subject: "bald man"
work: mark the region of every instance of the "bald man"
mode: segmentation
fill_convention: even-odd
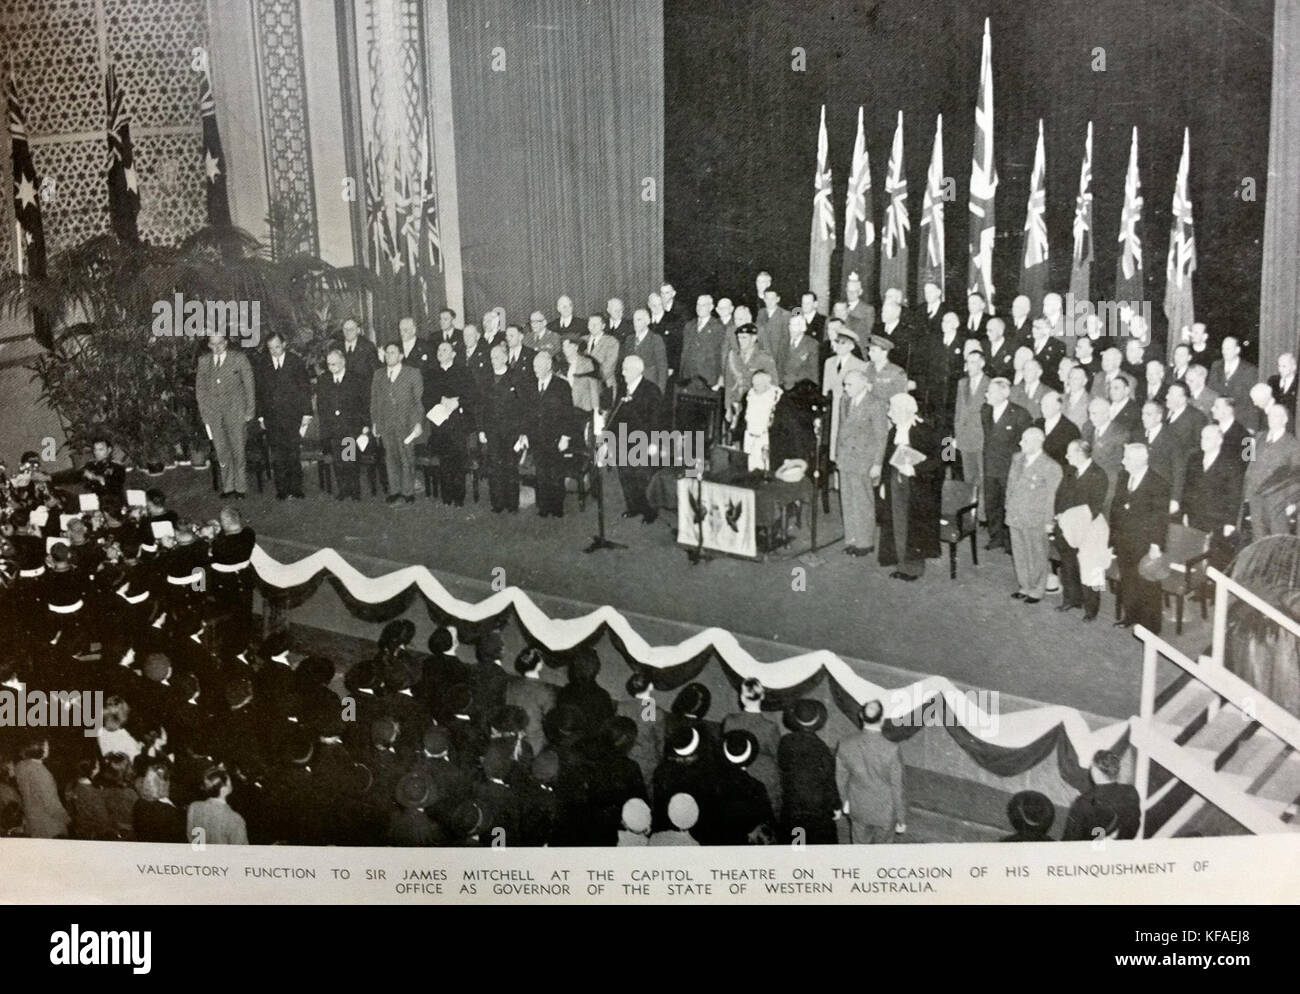
[[[1062,479],[1062,469],[1043,450],[1045,434],[1039,427],[1029,427],[1023,431],[1019,443],[1020,451],[1013,456],[1007,484],[1005,520],[1010,533],[1013,560],[1019,589],[1010,596],[1030,605],[1039,603],[1043,597],[1049,572],[1048,541],[1053,524],[1055,495]]]

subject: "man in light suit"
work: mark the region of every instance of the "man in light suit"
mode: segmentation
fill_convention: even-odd
[[[836,442],[836,460],[845,537],[845,552],[852,556],[865,556],[874,551],[875,515],[874,490],[880,483],[885,443],[889,428],[886,404],[873,394],[864,369],[851,369],[845,374]]]
[[[845,324],[833,340],[833,355],[825,361],[822,379],[824,395],[830,397],[830,408],[832,415],[830,430],[825,437],[830,461],[834,462],[836,455],[836,445],[840,412],[840,402],[843,390],[844,379],[852,369],[865,370],[868,364],[865,360],[853,354],[853,350],[858,344],[858,333]]]
[[[713,298],[709,295],[701,295],[697,300],[696,311],[697,317],[684,325],[682,334],[683,342],[679,383],[684,386],[698,379],[705,388],[722,389],[723,358],[727,350],[729,336],[722,324],[713,314]]]
[[[370,396],[370,412],[374,437],[383,443],[389,491],[387,502],[391,505],[414,505],[415,461],[414,445],[421,435],[424,412],[422,403],[423,381],[419,370],[403,363],[403,346],[397,343],[389,343],[384,350],[385,366],[375,371],[372,377]]]
[[[985,361],[982,351],[973,350],[965,356],[966,376],[961,379],[956,392],[953,436],[955,445],[961,457],[961,479],[978,487],[979,517],[984,517],[983,454],[984,441],[981,410],[984,406],[988,380],[984,373]]]
[[[1008,479],[1006,501],[1006,523],[1010,532],[1013,560],[1019,589],[1010,596],[1027,604],[1038,604],[1043,597],[1049,572],[1048,540],[1054,518],[1054,499],[1063,476],[1060,466],[1043,452],[1044,437],[1042,429],[1030,426],[1023,433],[1020,440],[1020,452],[1013,457]]]
[[[906,806],[903,783],[904,774],[900,747],[883,736],[883,706],[878,699],[864,703],[859,715],[862,732],[841,740],[835,754],[836,783],[850,826],[850,839],[853,844],[874,844],[889,843],[906,831]]]
[[[1088,381],[1089,375],[1086,369],[1075,364],[1066,375],[1066,388],[1062,397],[1063,415],[1082,431],[1088,423],[1088,410],[1091,397],[1088,391]]]
[[[1188,388],[1188,401],[1191,406],[1202,413],[1207,419],[1214,420],[1213,409],[1215,401],[1219,398],[1219,394],[1207,386],[1208,374],[1206,367],[1194,362],[1188,369],[1184,381]]]
[[[207,433],[213,441],[221,471],[223,498],[242,497],[247,493],[245,452],[247,425],[256,413],[256,394],[254,374],[246,357],[241,352],[231,352],[224,334],[209,334],[208,341],[210,352],[199,359],[195,387],[197,405]]]
[[[861,280],[857,272],[850,273],[845,285],[846,305],[846,324],[854,330],[863,340],[874,331],[876,315],[875,308],[864,300]]]
[[[612,403],[618,389],[616,381],[619,359],[619,341],[606,332],[604,314],[593,314],[588,319],[587,325],[588,331],[584,352],[595,363],[601,386],[601,400],[602,408],[607,410]]]
[[[633,313],[632,322],[633,333],[624,341],[622,348],[622,356],[635,355],[642,359],[644,366],[644,377],[655,385],[662,392],[666,389],[668,374],[666,351],[664,340],[650,331],[650,317],[648,309],[640,308]]]

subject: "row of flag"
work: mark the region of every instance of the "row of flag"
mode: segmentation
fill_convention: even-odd
[[[35,167],[16,79],[11,73],[7,86],[7,111],[14,185],[14,213],[19,273],[34,279],[45,278],[47,269],[46,248],[41,208],[43,187]],[[125,92],[119,84],[115,67],[110,64],[105,75],[107,157],[105,167],[111,228],[122,242],[139,243],[138,216],[140,205],[140,185],[134,162],[129,115],[125,105]],[[209,225],[228,227],[231,223],[225,169],[210,80],[206,71],[200,81],[200,104],[207,217]],[[48,316],[36,310],[33,315],[35,338],[47,348],[53,348],[52,326]]]
[[[992,308],[996,289],[992,274],[993,248],[996,232],[995,197],[998,181],[993,158],[993,96],[990,29],[985,20],[969,198],[970,219],[968,293],[981,293]],[[1197,264],[1188,185],[1190,138],[1186,129],[1173,200],[1173,218],[1167,262],[1164,310],[1171,329],[1171,345],[1194,320],[1192,276]],[[853,272],[865,283],[876,267],[877,239],[871,212],[871,182],[862,111],[860,107],[845,209],[843,272],[846,285]],[[880,248],[880,294],[893,287],[906,292],[908,277],[908,189],[903,167],[903,114],[899,112],[885,179],[886,206]],[[1047,290],[1049,251],[1046,227],[1046,166],[1043,125],[1040,119],[1023,234],[1019,292],[1030,298],[1032,313],[1037,314]],[[945,289],[945,258],[942,117],[938,115],[922,206],[916,300],[928,281]],[[1133,301],[1143,299],[1142,199],[1138,168],[1138,131],[1134,127],[1126,178],[1116,271],[1115,301]],[[830,198],[830,174],[824,105],[819,128],[812,230],[809,285],[823,304],[828,301],[830,256],[837,240]],[[1074,216],[1070,291],[1077,300],[1091,300],[1091,268],[1093,260],[1092,125],[1089,121]]]
[[[420,274],[424,265],[439,271],[442,267],[442,250],[437,208],[435,175],[430,136],[427,127],[418,141],[418,159],[414,166],[414,184],[400,157],[395,156],[391,183],[385,186],[380,152],[372,141],[367,147],[365,169],[366,220],[372,263],[378,271],[387,265],[394,274]]]

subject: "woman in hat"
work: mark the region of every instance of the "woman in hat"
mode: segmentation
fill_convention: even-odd
[[[886,442],[877,518],[880,525],[878,544],[880,565],[897,567],[890,575],[896,579],[914,581],[923,574],[926,559],[940,556],[939,526],[943,465],[940,459],[940,438],[931,425],[919,417],[916,400],[908,393],[898,393],[889,398],[889,418],[891,426]]]

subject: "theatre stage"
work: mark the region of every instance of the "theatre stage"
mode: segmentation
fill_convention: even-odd
[[[771,658],[818,647],[916,674],[938,674],[964,684],[1116,718],[1137,713],[1141,644],[1126,630],[1111,628],[1113,601],[1107,594],[1097,623],[1083,625],[1077,612],[1057,613],[1052,595],[1031,607],[1009,597],[1016,585],[1009,555],[981,552],[981,566],[971,566],[968,544],[959,550],[958,578],[949,580],[946,560],[932,560],[920,582],[896,582],[873,560],[845,556],[836,507],[819,531],[837,541],[821,551],[825,564],[806,568],[794,552],[759,563],[723,558],[692,566],[673,539],[666,516],[652,526],[621,519],[622,498],[612,472],[609,477],[608,536],[629,546],[627,550],[584,553],[597,521],[593,502],[580,514],[570,493],[564,519],[539,519],[531,507],[512,515],[493,515],[486,502],[451,509],[418,494],[415,506],[396,511],[378,498],[339,502],[317,492],[310,468],[306,500],[286,502],[253,494],[241,506],[250,524],[264,537],[412,564],[487,584],[503,569],[505,583],[533,592],[701,626],[716,626],[793,649]],[[133,473],[131,486],[162,485],[183,517],[213,517],[222,503],[210,488],[210,473],[182,468],[152,479]],[[1172,641],[1195,657],[1208,643],[1209,629],[1191,604],[1184,635]],[[806,569],[806,590],[801,582],[795,569]],[[277,548],[277,558],[297,558]]]

